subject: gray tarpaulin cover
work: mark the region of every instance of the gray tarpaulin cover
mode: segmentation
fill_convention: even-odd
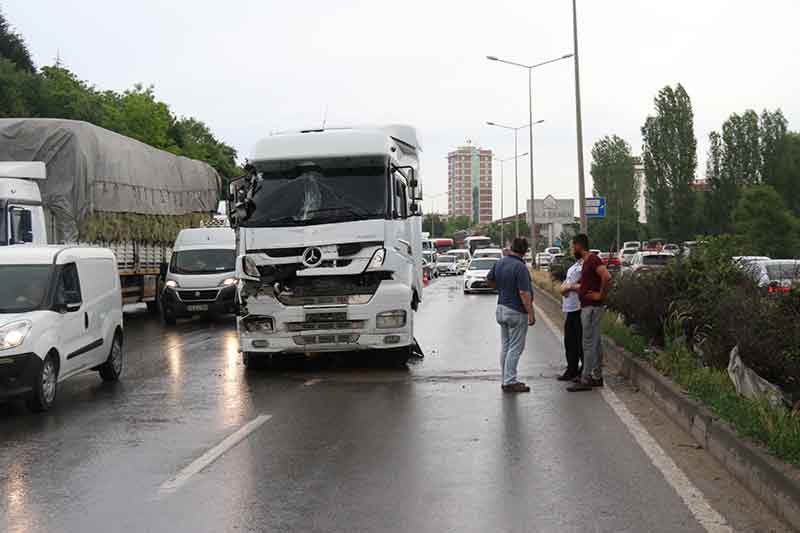
[[[211,212],[217,207],[219,175],[206,163],[178,156],[85,122],[55,119],[0,119],[0,161],[43,161],[47,166],[47,179],[40,183],[44,204],[55,219],[64,238],[68,240],[77,238],[79,224],[95,213],[134,213],[144,215],[183,215],[196,212]]]

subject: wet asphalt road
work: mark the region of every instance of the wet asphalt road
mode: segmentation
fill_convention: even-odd
[[[562,369],[561,341],[541,324],[531,330],[519,370],[534,391],[523,396],[501,394],[496,356],[499,333],[494,322],[494,296],[461,294],[458,278],[434,281],[416,318],[417,336],[428,357],[404,369],[346,361],[336,367],[325,361],[290,365],[275,371],[245,372],[239,356],[233,320],[191,321],[170,329],[141,311],[126,315],[127,372],[123,383],[108,386],[91,373],[62,384],[56,409],[42,415],[29,414],[21,401],[0,405],[0,532],[208,531],[416,531],[421,532],[554,531],[653,532],[704,531],[599,394],[569,395],[552,377]],[[159,488],[224,438],[262,414],[271,418],[214,462],[169,493]]]

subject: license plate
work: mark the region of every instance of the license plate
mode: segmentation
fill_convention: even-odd
[[[190,312],[199,312],[208,311],[209,306],[206,304],[200,304],[196,305],[188,305],[186,309]]]

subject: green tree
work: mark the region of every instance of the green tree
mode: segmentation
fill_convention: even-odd
[[[782,198],[787,206],[793,211],[795,215],[800,216],[800,133],[790,132],[785,135],[778,152],[778,156],[773,173],[770,179],[771,184]]]
[[[724,148],[722,154],[722,172],[726,175],[725,179],[735,183],[738,187],[759,184],[762,166],[759,121],[758,115],[752,110],[747,110],[741,115],[734,113],[722,124],[722,140]]]
[[[37,90],[37,83],[38,79],[35,75],[17,68],[15,63],[7,59],[0,58],[0,117],[18,117],[31,115],[31,97]]]
[[[656,114],[648,117],[642,129],[643,141],[643,154],[648,202],[648,218],[655,232],[672,239],[686,239],[692,235],[694,222],[693,184],[697,164],[696,147],[691,100],[683,86],[679,84],[674,88],[667,86],[660,91],[654,101]]]
[[[606,197],[607,202],[606,217],[603,222],[613,222],[614,230],[612,241],[616,240],[616,226],[618,216],[620,221],[620,236],[623,225],[629,234],[631,228],[638,227],[639,214],[637,204],[639,187],[634,170],[634,160],[629,144],[618,136],[614,135],[604,137],[597,141],[592,148],[592,155],[591,174],[593,179],[595,195]],[[604,227],[606,224],[593,224],[594,228]],[[606,248],[612,243],[605,243]]]
[[[58,118],[87,121],[102,126],[111,121],[104,119],[107,108],[103,101],[102,97],[94,88],[78,78],[69,70],[60,66],[47,66],[41,68],[41,84],[40,91],[33,106],[36,116],[47,118]]]
[[[180,150],[181,154],[190,158],[203,160],[209,163],[223,176],[228,178],[235,177],[243,174],[243,170],[236,165],[236,151],[231,147],[219,141],[205,124],[197,119],[184,117],[173,122],[169,132],[170,137]]]
[[[709,147],[706,171],[706,177],[710,186],[708,212],[710,220],[708,225],[712,233],[718,234],[731,232],[732,227],[732,213],[735,208],[738,196],[738,186],[731,173],[725,171],[725,148],[719,132],[713,131],[709,135]]]
[[[0,58],[4,58],[14,63],[17,69],[30,73],[35,73],[35,66],[23,38],[11,29],[10,25],[2,13],[0,11]]]
[[[787,132],[787,120],[780,109],[770,112],[764,109],[760,117],[760,134],[761,156],[762,167],[761,170],[761,181],[769,185],[774,185],[779,160],[781,156],[781,152]]]
[[[778,258],[795,257],[800,253],[800,241],[798,234],[800,227],[798,221],[784,204],[783,199],[770,185],[756,185],[744,190],[734,213],[734,222],[736,233],[742,244],[742,254],[749,255],[765,255]]]

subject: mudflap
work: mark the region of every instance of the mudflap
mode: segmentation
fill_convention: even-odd
[[[423,359],[425,356],[416,338],[414,338],[413,343],[411,347],[411,357],[417,359]]]

